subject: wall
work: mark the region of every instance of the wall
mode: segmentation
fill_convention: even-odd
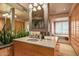
[[[51,25],[49,26],[51,27],[50,30],[52,32],[50,32],[52,36],[54,33],[54,20],[53,16],[50,20]]]
[[[18,32],[23,31],[25,28],[25,22],[19,21],[15,21],[15,31]]]
[[[2,30],[3,26],[3,22],[1,18],[0,19],[0,32]]]
[[[6,30],[9,31],[12,29],[9,27],[11,27],[10,23],[10,19],[8,18],[6,22]]]
[[[19,21],[15,20],[15,30],[16,32],[21,31],[25,29],[25,22],[21,21]],[[9,30],[10,30],[10,19],[7,19],[6,24],[6,29]],[[3,20],[4,19],[0,18],[0,31],[2,30],[4,23],[3,25]]]
[[[79,4],[77,4],[77,5],[74,9],[72,13],[70,18],[71,24],[71,44],[75,51],[76,51],[77,55],[79,55]]]

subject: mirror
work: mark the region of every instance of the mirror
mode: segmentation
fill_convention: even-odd
[[[44,21],[44,14],[43,7],[41,10],[33,11],[32,12],[32,29],[40,29],[40,30],[44,29],[45,26]]]
[[[45,3],[40,6],[40,4],[38,3],[37,2],[38,6],[34,6],[32,3],[31,6],[33,8],[29,8],[29,26],[30,26],[29,30],[32,31],[40,31],[47,32],[48,30],[48,4]],[[38,7],[39,5],[41,8],[42,9],[38,8]],[[35,10],[35,8],[36,8],[36,9]],[[38,11],[38,9],[39,9],[39,10]]]

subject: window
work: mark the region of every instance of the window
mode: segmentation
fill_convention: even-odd
[[[68,21],[56,21],[55,24],[55,34],[68,34],[69,29],[68,25],[69,27]]]

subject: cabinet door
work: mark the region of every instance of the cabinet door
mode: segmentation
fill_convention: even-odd
[[[0,56],[12,56],[13,54],[13,49],[11,45],[10,47],[2,48],[0,50]]]
[[[52,48],[48,48],[41,46],[27,43],[23,42],[15,41],[14,44],[14,56],[53,56],[54,54],[54,49]]]

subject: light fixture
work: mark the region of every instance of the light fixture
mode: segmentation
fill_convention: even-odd
[[[15,14],[15,19],[17,17]]]
[[[38,3],[41,5],[43,5],[43,3]]]
[[[6,13],[1,16],[10,18],[12,16],[7,13]],[[15,15],[14,17],[16,18],[18,16]]]
[[[41,10],[43,5],[43,3],[33,3],[35,4],[31,3],[33,4],[29,4],[29,8],[30,8],[34,11]]]
[[[32,4],[29,4],[29,8],[33,8]]]
[[[5,14],[1,15],[4,17],[5,17]]]
[[[34,6],[33,11],[37,11],[35,7]]]
[[[6,16],[9,18],[10,18],[10,15]]]
[[[66,8],[62,9],[65,10],[66,10]]]
[[[38,4],[36,3],[34,3],[34,6],[38,6]]]
[[[36,8],[39,10],[41,10],[41,7],[39,6]]]
[[[6,13],[5,16],[8,16],[10,14]]]
[[[2,15],[4,17],[9,15],[10,14],[6,13]]]

